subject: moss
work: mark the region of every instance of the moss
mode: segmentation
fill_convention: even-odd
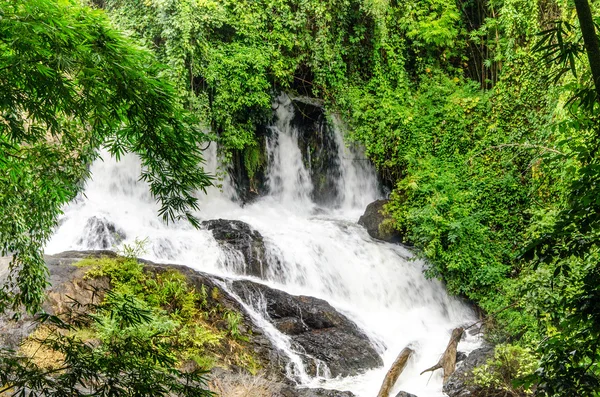
[[[245,167],[248,177],[252,183],[256,173],[260,168],[264,166],[265,162],[265,158],[264,154],[259,146],[255,144],[254,145],[248,146],[244,149],[243,154],[244,167]]]
[[[242,331],[242,316],[238,313],[223,307],[218,301],[221,295],[219,289],[215,287],[210,290],[210,298],[206,286],[201,285],[198,289],[191,285],[183,274],[173,269],[157,272],[145,271],[143,265],[133,258],[119,257],[86,258],[74,266],[88,268],[85,278],[108,277],[112,292],[121,295],[133,296],[165,322],[170,322],[175,326],[171,343],[181,366],[187,365],[191,362],[203,369],[208,370],[215,366],[226,367],[233,365],[245,368],[251,373],[256,373],[260,367],[259,363],[248,349],[249,335]],[[92,334],[85,337],[91,339],[96,337]]]

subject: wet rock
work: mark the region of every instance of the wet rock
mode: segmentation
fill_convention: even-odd
[[[482,389],[471,382],[472,378],[472,370],[476,367],[483,365],[489,358],[493,357],[494,351],[494,347],[490,345],[486,345],[473,351],[458,365],[456,370],[448,379],[443,388],[443,392],[447,394],[450,397],[462,397],[479,395],[478,394]]]
[[[366,335],[358,328],[356,324],[337,311],[326,301],[312,297],[304,296],[296,296],[246,280],[237,280],[232,282],[232,289],[247,303],[265,311],[278,329],[289,335],[298,348],[304,350],[308,369],[315,374],[317,365],[311,365],[311,361],[315,359],[322,361],[328,366],[332,376],[352,376],[369,369],[383,365],[382,360]]]
[[[233,290],[243,298],[252,301],[251,297],[259,295],[264,297],[267,310],[276,326],[291,337],[298,351],[305,351],[307,359],[312,356],[328,364],[333,376],[355,374],[370,368],[382,365],[381,359],[367,338],[354,323],[339,313],[325,301],[309,297],[295,296],[246,280],[230,281]],[[247,347],[260,363],[266,377],[284,385],[289,385],[286,375],[286,366],[289,362],[287,355],[273,344],[236,298],[223,287],[227,280],[178,265],[157,264],[144,260],[139,260],[144,266],[144,271],[159,273],[175,269],[185,276],[190,284],[210,291],[206,299],[208,305],[219,305],[225,309],[239,313],[242,317],[240,325],[252,335]],[[117,256],[113,251],[71,251],[45,257],[50,276],[49,298],[44,307],[47,312],[56,313],[70,303],[70,296],[85,304],[102,298],[102,291],[111,287],[106,279],[88,279],[83,277],[88,269],[72,265],[86,257]],[[36,324],[29,318],[24,318],[18,322],[12,322],[0,317],[0,347],[16,347],[20,341],[34,331]],[[296,389],[292,387],[294,394],[273,394],[285,397],[291,396],[308,397],[351,397],[352,393],[315,389]],[[313,360],[313,374],[317,370]]]
[[[212,232],[214,237],[229,254],[226,265],[234,272],[242,274],[265,278],[267,271],[267,263],[265,244],[262,235],[244,222],[235,220],[216,219],[202,222],[202,225]]]
[[[348,391],[344,391],[332,390],[317,388],[319,389],[307,388],[297,389],[293,390],[293,394],[283,394],[283,397],[345,397],[355,397],[355,395]]]
[[[417,397],[416,395],[403,391],[401,391],[394,397]]]
[[[282,318],[273,320],[273,324],[279,331],[288,335],[298,335],[302,333],[311,330],[301,319],[293,317]]]
[[[341,193],[337,182],[342,174],[340,160],[337,155],[339,148],[335,138],[335,132],[328,122],[324,108],[321,102],[305,97],[294,97],[291,102],[295,113],[290,124],[298,133],[298,146],[302,154],[303,160],[310,175],[313,188],[311,199],[318,205],[330,207],[335,205]]]
[[[389,218],[383,214],[383,206],[389,202],[389,200],[376,200],[368,205],[363,215],[359,219],[358,224],[365,227],[369,235],[374,238],[383,241],[397,243],[402,241],[402,236],[400,232],[388,227],[382,226],[383,222]]]
[[[189,283],[199,289],[204,287],[210,292],[207,297],[208,305],[219,305],[226,310],[234,311],[241,314],[242,318],[239,328],[247,330],[252,336],[248,348],[255,356],[268,377],[282,382],[286,381],[285,368],[289,360],[283,352],[279,350],[253,321],[236,299],[221,288],[223,280],[218,277],[195,271],[190,268],[183,266],[163,264],[156,264],[146,260],[138,259],[144,266],[144,271],[159,273],[174,269],[187,277]],[[101,301],[104,290],[111,288],[107,279],[91,279],[83,277],[89,269],[73,266],[76,262],[89,257],[117,257],[113,251],[98,250],[96,251],[69,251],[54,255],[46,255],[45,259],[49,272],[49,280],[48,297],[43,307],[47,313],[57,313],[65,309],[71,302],[71,297],[83,304]],[[18,321],[12,321],[10,312],[8,316],[0,316],[0,347],[9,348],[16,348],[21,341],[34,331],[38,324],[27,315]],[[0,258],[0,274],[5,268],[6,258]]]
[[[80,245],[84,245],[96,249],[109,249],[118,245],[126,238],[126,233],[114,224],[103,217],[92,216],[88,219],[82,236],[77,243]]]

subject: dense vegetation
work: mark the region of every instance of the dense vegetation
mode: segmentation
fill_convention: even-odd
[[[582,0],[571,2],[559,0],[417,0],[402,2],[386,0],[93,0],[91,6],[105,9],[115,26],[132,36],[126,39],[109,26],[102,12],[64,2],[45,0],[0,1],[0,136],[0,240],[3,254],[15,252],[14,275],[0,302],[38,306],[44,275],[40,254],[61,205],[76,195],[89,163],[103,144],[117,156],[125,150],[139,152],[147,167],[145,176],[164,205],[162,212],[171,219],[196,207],[191,191],[210,182],[198,169],[200,157],[196,143],[208,139],[217,140],[223,161],[240,160],[251,179],[261,163],[257,127],[270,117],[272,97],[280,91],[320,98],[350,126],[349,138],[361,143],[392,192],[387,210],[405,237],[429,263],[428,275],[444,279],[450,292],[474,301],[486,312],[488,337],[524,363],[513,373],[519,384],[484,377],[479,381],[491,388],[523,394],[535,391],[543,395],[597,395],[600,388],[600,271],[598,260],[600,197],[598,81],[594,88],[594,46],[589,39],[598,35],[593,24],[580,24]],[[135,41],[154,51],[154,56],[132,45]],[[598,20],[600,8],[592,1],[592,16]],[[160,69],[153,57],[169,67]],[[488,368],[503,367],[495,361]]]
[[[160,76],[161,67],[147,50],[142,49],[111,26],[103,13],[71,2],[1,0],[0,8],[0,255],[13,255],[9,280],[0,287],[0,313],[23,306],[32,311],[38,310],[46,283],[46,272],[41,251],[56,223],[61,207],[76,196],[88,175],[88,166],[103,147],[118,158],[125,152],[138,153],[144,165],[143,179],[149,183],[152,192],[162,204],[160,213],[165,220],[174,221],[182,216],[194,222],[192,211],[197,209],[196,191],[210,185],[210,180],[201,167],[203,159],[198,145],[206,138],[195,125],[194,117],[183,110],[178,101],[172,84]]]
[[[271,97],[280,90],[321,98],[350,125],[350,138],[364,144],[368,155],[393,190],[388,208],[394,224],[430,263],[429,275],[442,278],[450,291],[475,301],[488,314],[488,336],[495,341],[517,345],[511,350],[534,360],[541,356],[543,370],[530,378],[539,392],[557,395],[589,393],[600,386],[597,343],[598,315],[593,302],[597,277],[595,219],[580,223],[593,212],[596,171],[597,101],[575,9],[571,3],[550,0],[458,1],[259,1],[163,1],[107,0],[102,3],[114,21],[155,51],[161,60],[171,66],[172,77],[178,80],[183,104],[202,115],[226,159],[241,155],[249,165],[257,147],[256,126],[269,116]],[[523,382],[527,374],[517,371]],[[531,347],[536,354],[525,353]]]
[[[220,292],[216,287],[209,289],[203,285],[198,289],[191,285],[175,268],[156,272],[145,270],[132,254],[140,255],[139,249],[127,246],[126,256],[89,258],[73,264],[86,270],[79,300],[69,296],[63,296],[54,304],[64,309],[56,315],[39,314],[36,319],[40,326],[26,339],[17,353],[0,348],[0,393],[8,391],[14,395],[32,392],[36,395],[51,396],[186,396],[209,397],[214,394],[206,390],[205,373],[216,364],[224,368],[235,365],[256,374],[259,365],[245,345],[249,338],[238,328],[241,321],[240,314],[227,309],[218,302]]]

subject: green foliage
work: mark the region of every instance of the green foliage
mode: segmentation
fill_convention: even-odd
[[[206,387],[204,372],[198,369],[193,371],[182,371],[177,368],[177,360],[174,352],[175,324],[152,310],[143,302],[131,296],[108,292],[102,305],[91,304],[83,306],[75,302],[67,313],[55,316],[43,314],[37,317],[37,321],[51,330],[49,334],[36,340],[38,348],[33,355],[24,355],[5,350],[0,350],[0,393],[10,393],[14,395],[67,396],[109,395],[114,396],[184,396],[208,397],[214,395]],[[58,358],[55,367],[45,368],[36,362],[36,354],[41,348],[53,351]],[[82,330],[93,329],[94,340],[81,340]]]
[[[111,293],[120,296],[132,296],[155,314],[164,324],[169,324],[173,333],[169,339],[179,364],[192,360],[198,367],[208,370],[217,364],[225,366],[232,364],[243,367],[255,372],[258,366],[255,358],[250,353],[246,352],[244,343],[248,341],[248,337],[241,329],[242,318],[240,314],[224,307],[218,302],[219,292],[216,288],[209,294],[205,287],[198,289],[188,284],[186,277],[175,269],[159,272],[144,271],[143,265],[134,258],[117,257],[113,258],[90,258],[80,261],[76,266],[90,268],[86,273],[86,278],[109,278],[111,286]]]
[[[1,0],[0,5],[0,231],[0,255],[13,255],[8,281],[0,289],[0,313],[10,309],[18,310],[22,306],[33,312],[39,308],[46,283],[46,272],[41,250],[51,234],[62,206],[74,198],[89,175],[89,166],[103,146],[118,159],[124,152],[134,152],[140,157],[143,167],[141,178],[149,184],[151,192],[161,203],[160,215],[168,222],[183,218],[197,224],[192,212],[198,209],[195,193],[209,185],[211,180],[201,167],[203,160],[198,144],[205,138],[194,126],[197,122],[178,104],[173,86],[160,75],[163,69],[149,52],[140,48],[112,27],[102,12],[83,7],[73,1],[31,0]]]
[[[526,396],[533,395],[532,389],[523,386],[523,380],[532,374],[537,368],[538,362],[535,356],[529,349],[511,345],[498,345],[495,349],[493,358],[488,360],[485,364],[473,370],[473,383],[484,389],[481,395],[490,396]]]
[[[459,35],[461,26],[460,21],[461,17],[458,9],[456,3],[437,0],[429,0],[417,2],[408,2],[404,3],[404,9],[405,13],[401,21],[401,23],[406,30],[407,37],[416,41],[418,45],[426,47],[451,47],[456,44],[456,40]]]
[[[243,154],[244,166],[248,173],[249,178],[252,179],[261,166],[263,166],[265,162],[264,156],[259,148],[255,146],[247,146],[244,150]]]

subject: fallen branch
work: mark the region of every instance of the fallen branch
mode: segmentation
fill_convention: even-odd
[[[442,356],[438,362],[433,366],[421,372],[421,375],[427,372],[432,372],[438,369],[443,369],[443,382],[445,383],[451,374],[455,371],[456,361],[457,346],[459,341],[462,336],[464,329],[460,327],[454,329],[451,336],[450,340]]]
[[[385,377],[377,397],[389,397],[389,395],[398,378],[403,371],[407,364],[408,360],[414,351],[410,347],[405,347],[400,353],[397,358],[388,371]]]
[[[540,145],[525,143],[510,143],[506,144],[502,144],[485,148],[472,156],[467,160],[467,163],[471,163],[473,159],[481,154],[490,150],[496,149],[500,149],[512,147],[519,147],[527,149],[539,149],[545,152],[549,152],[564,156],[565,154],[553,148],[548,147]]]

